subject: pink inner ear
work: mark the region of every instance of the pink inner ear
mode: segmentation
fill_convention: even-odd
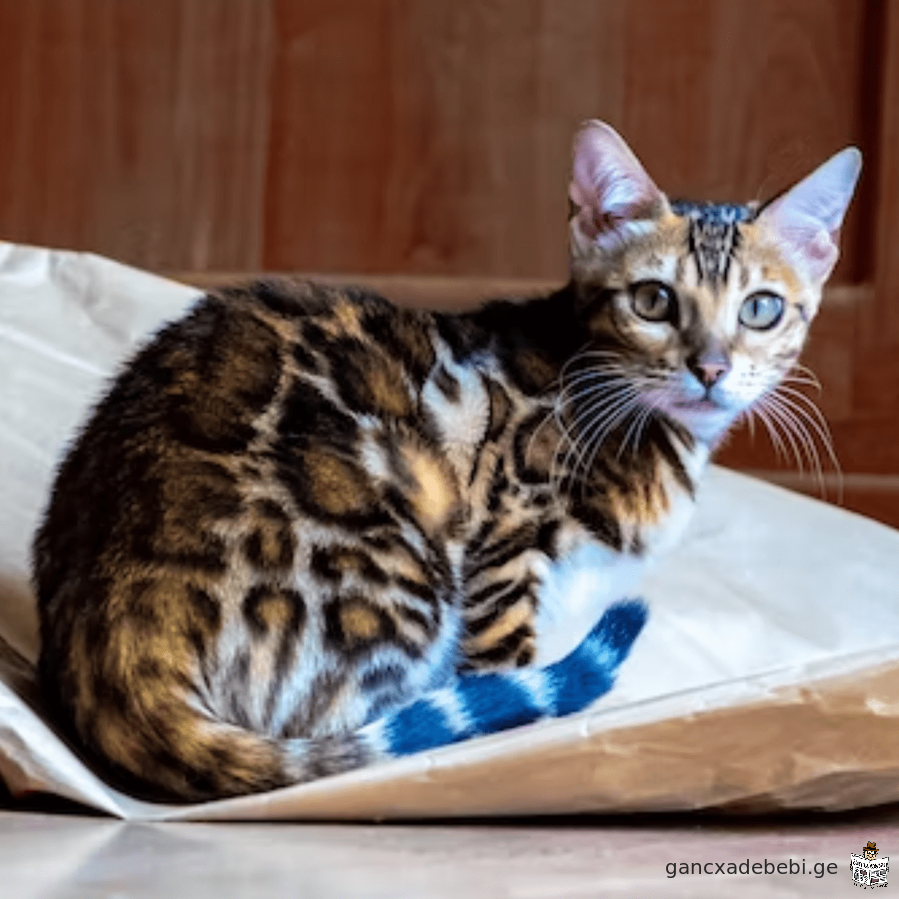
[[[774,211],[769,217],[769,223],[778,239],[788,246],[790,250],[804,261],[813,280],[821,282],[828,277],[839,256],[837,241],[839,236],[839,228],[830,234],[821,221],[787,207]]]
[[[585,126],[576,137],[573,164],[573,179],[570,189],[571,200],[581,208],[577,219],[583,234],[592,239],[602,231],[613,230],[623,222],[648,218],[656,213],[662,199],[661,193],[627,145],[613,129],[603,123],[593,122]]]
[[[806,252],[812,262],[819,267],[825,267],[829,270],[836,261],[838,254],[837,242],[840,230],[828,234],[824,229],[819,229],[806,244]]]
[[[767,223],[776,238],[785,244],[805,263],[812,278],[820,284],[828,277],[838,257],[838,242],[843,219],[857,182],[861,166],[861,154],[854,148],[847,148],[829,159],[808,176],[762,210],[758,220]]]

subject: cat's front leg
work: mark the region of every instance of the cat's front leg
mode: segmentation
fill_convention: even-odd
[[[614,602],[634,596],[645,562],[628,554],[615,551],[588,535],[582,527],[563,525],[552,529],[556,537],[546,551],[534,547],[532,542],[503,540],[469,563],[464,602],[460,670],[481,672],[533,665],[544,667],[573,653]]]

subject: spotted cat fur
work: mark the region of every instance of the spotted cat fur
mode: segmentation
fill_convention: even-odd
[[[80,750],[114,782],[148,799],[199,801],[286,786],[549,717],[579,712],[606,693],[646,620],[646,606],[635,597],[644,565],[674,546],[689,518],[704,466],[729,427],[778,386],[798,356],[837,252],[837,234],[858,173],[858,151],[845,150],[767,206],[669,203],[611,127],[586,123],[575,142],[570,282],[549,295],[517,301],[497,300],[459,315],[401,308],[371,291],[272,279],[210,293],[180,320],[164,327],[128,362],[90,416],[61,465],[33,550],[42,631],[41,680],[60,725]]]

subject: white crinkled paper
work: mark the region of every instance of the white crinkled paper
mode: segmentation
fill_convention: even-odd
[[[27,567],[30,540],[62,452],[110,374],[161,322],[182,313],[199,291],[94,256],[0,244],[0,774],[14,793],[47,790],[126,818],[378,818],[668,810],[723,806],[750,810],[795,807],[843,808],[899,800],[899,612],[899,531],[713,466],[701,494],[699,512],[680,550],[653,571],[642,592],[650,605],[650,620],[620,672],[617,687],[586,714],[547,722],[266,795],[178,808],[140,803],[109,788],[77,759],[43,719],[28,666],[37,657],[37,624]]]

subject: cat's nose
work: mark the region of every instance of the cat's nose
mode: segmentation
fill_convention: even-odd
[[[720,381],[729,370],[731,366],[729,360],[724,352],[704,353],[688,362],[689,369],[705,388],[710,388]]]
[[[696,374],[703,386],[710,387],[719,381],[728,370],[728,365],[721,363],[705,363],[696,365]]]

